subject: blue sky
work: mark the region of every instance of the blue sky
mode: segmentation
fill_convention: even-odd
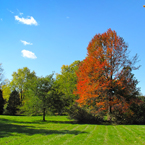
[[[125,41],[128,45],[128,49],[131,51],[130,56],[134,56],[137,52],[140,61],[137,65],[141,65],[140,69],[133,72],[136,78],[140,81],[138,87],[141,87],[141,91],[145,96],[145,76],[144,78],[145,70],[145,22],[145,8],[143,8],[145,1],[141,0],[140,1],[134,0],[64,0],[20,0],[1,0],[0,5],[0,61],[4,70],[5,78],[12,80],[12,73],[20,68],[27,67],[32,71],[34,70],[37,76],[45,76],[50,74],[54,71],[56,73],[60,73],[62,65],[68,65],[77,60],[83,60],[86,56],[87,51],[86,49],[91,39],[98,33],[102,33],[106,31],[110,28],[116,31],[119,36],[123,37]]]

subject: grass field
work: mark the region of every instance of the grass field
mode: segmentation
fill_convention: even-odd
[[[43,117],[39,116],[34,116],[30,117],[24,116],[4,116],[0,115],[0,145],[6,145],[4,144],[11,145],[97,145],[95,144],[102,145],[132,145],[136,144],[141,145],[145,145],[145,125],[100,125],[80,124],[72,124],[72,122],[64,116],[50,116],[46,117],[46,122],[41,121]]]

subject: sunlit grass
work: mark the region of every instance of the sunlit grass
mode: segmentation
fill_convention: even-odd
[[[75,145],[90,145],[95,144],[104,145],[108,144],[109,145],[131,145],[135,144],[144,145],[145,143],[145,125],[106,125],[76,124],[71,121],[65,116],[47,116],[46,118],[46,122],[43,122],[41,116],[4,116],[0,115],[0,145],[6,145],[4,144],[13,145],[33,145],[31,144],[40,145]]]

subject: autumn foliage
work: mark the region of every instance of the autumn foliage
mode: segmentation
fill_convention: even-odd
[[[140,68],[134,66],[137,61],[137,54],[131,59],[129,59],[128,54],[127,46],[122,37],[119,37],[116,32],[109,29],[108,31],[102,34],[98,34],[94,36],[94,37],[89,44],[87,48],[87,56],[81,63],[78,71],[77,72],[77,77],[78,79],[77,84],[77,88],[75,94],[79,95],[78,103],[82,106],[86,105],[95,113],[102,111],[110,113],[114,111],[118,110],[119,113],[129,112],[129,106],[134,102],[138,103],[136,97],[138,94],[138,90],[136,87],[137,83],[138,83],[131,72],[131,71]]]

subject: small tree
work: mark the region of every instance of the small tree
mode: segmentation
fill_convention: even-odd
[[[15,115],[16,113],[19,109],[20,102],[20,98],[19,94],[15,89],[10,95],[10,97],[8,101],[7,109],[10,115]]]
[[[23,112],[24,110],[27,115],[27,113],[30,114],[34,114],[40,112],[38,113],[42,112],[43,116],[43,121],[45,121],[45,119],[46,109],[50,106],[49,103],[50,103],[49,101],[49,97],[50,97],[53,84],[54,80],[53,78],[53,74],[49,75],[45,77],[39,77],[33,80],[33,84],[32,82],[31,85],[27,92],[27,96],[24,100],[23,102],[23,106],[21,108]]]
[[[35,86],[35,93],[37,97],[38,97],[41,102],[42,108],[41,107],[43,114],[43,121],[45,121],[46,108],[48,107],[48,98],[52,89],[53,84],[54,80],[53,78],[53,74],[50,75],[45,77],[41,77],[37,79]]]

